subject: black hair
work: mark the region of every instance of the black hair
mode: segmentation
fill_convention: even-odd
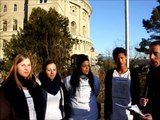
[[[150,47],[156,45],[160,45],[160,40],[156,40],[156,41],[151,42],[149,46]]]
[[[47,60],[42,66],[42,70],[44,70],[45,71],[48,64],[50,64],[54,63],[54,64],[56,63],[52,60]]]
[[[83,62],[85,61],[89,61],[88,56],[83,54],[80,54],[76,56],[76,67],[80,67]]]
[[[83,54],[79,54],[81,55],[77,55],[76,60],[76,65],[74,69],[73,68],[73,72],[71,78],[70,83],[73,89],[73,96],[75,94],[76,90],[79,86],[80,76],[83,75],[81,68],[81,64],[85,61],[89,61],[88,56],[87,56]],[[89,79],[89,84],[93,92],[94,92],[94,88],[93,85],[94,87],[93,82],[94,82],[93,73],[92,74],[91,70],[90,68],[88,75],[87,76]]]
[[[116,56],[121,53],[124,53],[125,56],[127,56],[127,53],[125,49],[121,47],[116,47],[113,51],[112,55],[115,60],[115,58]]]

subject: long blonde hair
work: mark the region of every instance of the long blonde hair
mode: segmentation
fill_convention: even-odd
[[[31,62],[31,60],[27,55],[23,54],[18,54],[14,59],[13,63],[10,69],[8,76],[7,75],[6,80],[10,77],[12,77],[15,81],[19,89],[22,89],[23,85],[22,87],[22,84],[18,78],[17,65],[25,59],[29,59]],[[31,66],[31,71],[29,75],[29,76],[25,79],[30,80],[34,82],[32,76],[32,68]],[[32,62],[31,65],[32,67]]]

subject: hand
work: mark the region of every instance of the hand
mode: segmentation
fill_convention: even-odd
[[[140,98],[140,102],[139,100],[140,107],[141,106],[145,107],[147,105],[148,101],[148,99],[146,98],[142,98],[144,97]]]
[[[145,116],[140,116],[140,120],[153,120],[152,117],[152,115],[148,113],[146,114],[143,115]]]

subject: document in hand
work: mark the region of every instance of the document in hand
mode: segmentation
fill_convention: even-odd
[[[114,104],[116,105],[123,108],[136,113],[137,114],[142,115],[140,116],[144,116],[140,109],[139,108],[136,104],[134,105],[128,106],[124,106],[120,104],[116,103]]]

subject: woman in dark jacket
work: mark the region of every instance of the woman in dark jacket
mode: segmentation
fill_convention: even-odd
[[[43,64],[42,70],[39,74],[38,79],[39,79],[41,83],[41,87],[43,91],[44,105],[45,110],[44,115],[45,113],[45,119],[48,120],[58,120],[62,119],[64,120],[68,119],[67,115],[69,115],[68,112],[69,112],[67,99],[66,95],[67,95],[65,87],[58,73],[57,72],[57,68],[55,64],[52,60],[48,60],[47,62]]]
[[[125,106],[129,106],[133,104],[137,104],[139,103],[140,93],[140,87],[139,78],[137,72],[134,70],[127,68],[126,63],[127,54],[126,56],[126,50],[120,47],[118,47],[114,49],[113,53],[113,57],[117,66],[115,69],[108,70],[105,79],[105,119],[108,120],[128,120],[133,119],[133,115],[128,111],[115,105],[115,103],[121,104]]]
[[[39,85],[36,83],[35,78],[32,74],[31,70],[32,72],[31,62],[28,56],[20,54],[16,56],[14,60],[8,76],[4,84],[1,88],[0,91],[0,120],[44,120],[43,111],[42,101],[43,99],[41,90]]]

